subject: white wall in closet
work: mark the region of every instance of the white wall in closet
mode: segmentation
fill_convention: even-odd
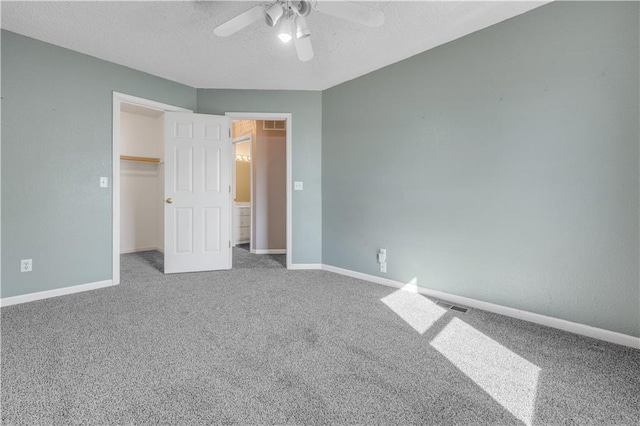
[[[120,152],[121,156],[141,157],[159,159],[161,163],[121,160],[121,206],[120,253],[126,253],[150,250],[163,250],[163,223],[164,219],[163,190],[164,181],[163,168],[163,117],[162,112],[144,108],[126,105],[121,112],[121,147]]]

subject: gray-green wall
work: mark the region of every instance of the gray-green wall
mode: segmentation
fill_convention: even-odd
[[[228,111],[274,112],[293,112],[294,179],[305,181],[305,191],[293,193],[294,229],[293,263],[321,263],[321,92],[311,92],[199,90],[13,33],[2,30],[2,281],[1,298],[112,279],[112,190],[98,187],[99,176],[108,176],[112,182],[112,92],[116,91],[208,113],[223,114]],[[33,258],[33,273],[19,273],[20,259]]]
[[[112,188],[99,188],[99,177],[107,175],[112,183],[112,92],[116,91],[196,110],[196,90],[192,88],[9,32],[2,31],[2,42],[2,298],[7,297],[112,279]],[[33,273],[20,273],[20,259],[33,258]]]
[[[640,336],[639,252],[638,3],[568,3],[552,4],[321,93],[299,92],[195,89],[8,32],[2,31],[2,298],[17,295],[111,279],[111,189],[99,189],[98,176],[111,176],[111,92],[118,91],[207,113],[222,114],[228,111],[293,112],[293,179],[305,182],[305,191],[293,193],[294,263],[323,263],[404,281],[417,277],[422,286],[633,335]],[[389,272],[379,274],[374,256],[378,247],[388,248]],[[34,272],[19,274],[19,259],[34,258]]]
[[[421,286],[636,336],[640,336],[639,251],[639,55],[639,3],[562,3],[547,5],[497,25],[323,92],[322,192],[323,212],[323,263],[405,282],[415,277]],[[379,273],[375,252],[381,247],[388,249],[388,274]]]
[[[302,91],[219,90],[199,89],[197,93],[198,106],[196,110],[200,113],[223,115],[227,112],[292,112],[292,155],[293,161],[292,180],[304,182],[304,191],[292,191],[293,230],[292,234],[293,242],[292,262],[300,264],[320,263],[322,256],[322,210],[321,187],[322,102],[322,92]]]

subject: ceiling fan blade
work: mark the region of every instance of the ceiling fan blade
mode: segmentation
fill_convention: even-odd
[[[262,18],[264,18],[264,10],[263,5],[258,5],[235,17],[220,25],[214,29],[214,35],[221,37],[226,37],[244,28]]]
[[[376,10],[347,1],[319,1],[318,3],[317,10],[322,13],[339,18],[348,20],[371,27],[380,27],[384,22],[385,18],[384,13],[380,10]]]
[[[313,49],[311,41],[311,37],[307,36],[308,37],[300,38],[294,37],[294,43],[297,55],[299,60],[303,62],[309,61],[314,58],[314,54]]]

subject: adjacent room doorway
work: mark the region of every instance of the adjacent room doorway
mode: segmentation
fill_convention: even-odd
[[[247,246],[249,252],[252,252],[252,225],[253,175],[252,168],[253,135],[249,133],[232,139],[233,146],[232,150],[234,156],[233,167],[232,191],[233,197],[233,229],[232,236],[233,246]],[[232,135],[233,137],[234,126],[232,123]]]
[[[246,238],[240,238],[249,232],[249,249],[251,254],[276,256],[281,255],[286,256],[286,267],[290,269],[292,256],[292,204],[291,200],[292,178],[292,152],[291,148],[292,134],[292,115],[288,113],[252,113],[230,112],[225,114],[232,119],[232,137],[240,144],[250,141],[251,147],[247,165],[243,164],[247,159],[246,149],[236,149],[236,171],[233,175],[236,199],[234,203],[234,240],[238,245],[242,240],[246,245]],[[237,200],[238,179],[243,180],[242,176],[238,177],[237,171],[242,168],[249,169],[250,183],[249,200],[243,199]],[[249,215],[249,225],[247,228],[247,211]]]

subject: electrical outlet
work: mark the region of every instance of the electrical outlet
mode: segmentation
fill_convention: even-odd
[[[386,249],[380,247],[377,257],[379,263],[386,263]]]
[[[28,272],[32,271],[32,259],[22,259],[21,262],[21,272]]]
[[[377,256],[377,260],[380,266],[380,272],[386,273],[387,271],[387,256],[386,249],[382,248],[380,248],[378,253]]]
[[[294,184],[294,190],[303,190],[303,182],[301,181],[295,181]]]
[[[108,186],[108,177],[100,177],[100,187],[103,188],[107,188]]]

